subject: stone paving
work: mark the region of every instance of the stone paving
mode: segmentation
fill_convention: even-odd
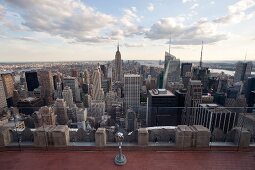
[[[219,170],[223,169],[230,170],[255,170],[255,152],[219,151],[123,151],[128,160],[126,165],[121,167],[114,165],[114,156],[118,153],[115,151],[45,151],[32,151],[26,150],[24,151],[10,151],[0,152],[0,169],[3,170],[72,170],[113,170],[117,169],[130,170],[180,170]]]

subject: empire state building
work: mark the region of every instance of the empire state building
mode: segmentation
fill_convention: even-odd
[[[119,45],[118,43],[117,50],[117,51],[115,55],[115,81],[122,81],[122,65],[121,54],[119,50]]]

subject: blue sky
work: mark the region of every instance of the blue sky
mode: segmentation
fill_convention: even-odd
[[[205,43],[204,54],[205,60],[243,60],[244,56],[247,50],[247,59],[251,60],[255,60],[255,52],[254,48],[255,44],[255,0],[142,0],[60,0],[0,0],[0,61],[37,61],[106,60],[113,60],[116,49],[116,45],[119,40],[121,47],[122,59],[149,59],[153,59],[160,60],[164,59],[164,51],[168,49],[167,43],[171,32],[172,42],[172,53],[182,60],[198,60],[202,41]]]

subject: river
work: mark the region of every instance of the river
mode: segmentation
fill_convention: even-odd
[[[234,76],[235,72],[235,71],[226,70],[222,69],[209,69],[211,73],[219,73],[224,72],[224,73],[229,75]],[[252,75],[255,75],[255,72],[251,72]]]

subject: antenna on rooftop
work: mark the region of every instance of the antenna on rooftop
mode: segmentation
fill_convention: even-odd
[[[247,49],[245,55],[245,60],[243,61],[246,61],[247,55]]]
[[[169,46],[169,55],[171,55],[171,52],[170,54],[171,50],[171,31],[170,33]]]
[[[203,51],[203,40],[202,42],[201,54],[200,59],[200,67],[202,67],[202,63]]]

